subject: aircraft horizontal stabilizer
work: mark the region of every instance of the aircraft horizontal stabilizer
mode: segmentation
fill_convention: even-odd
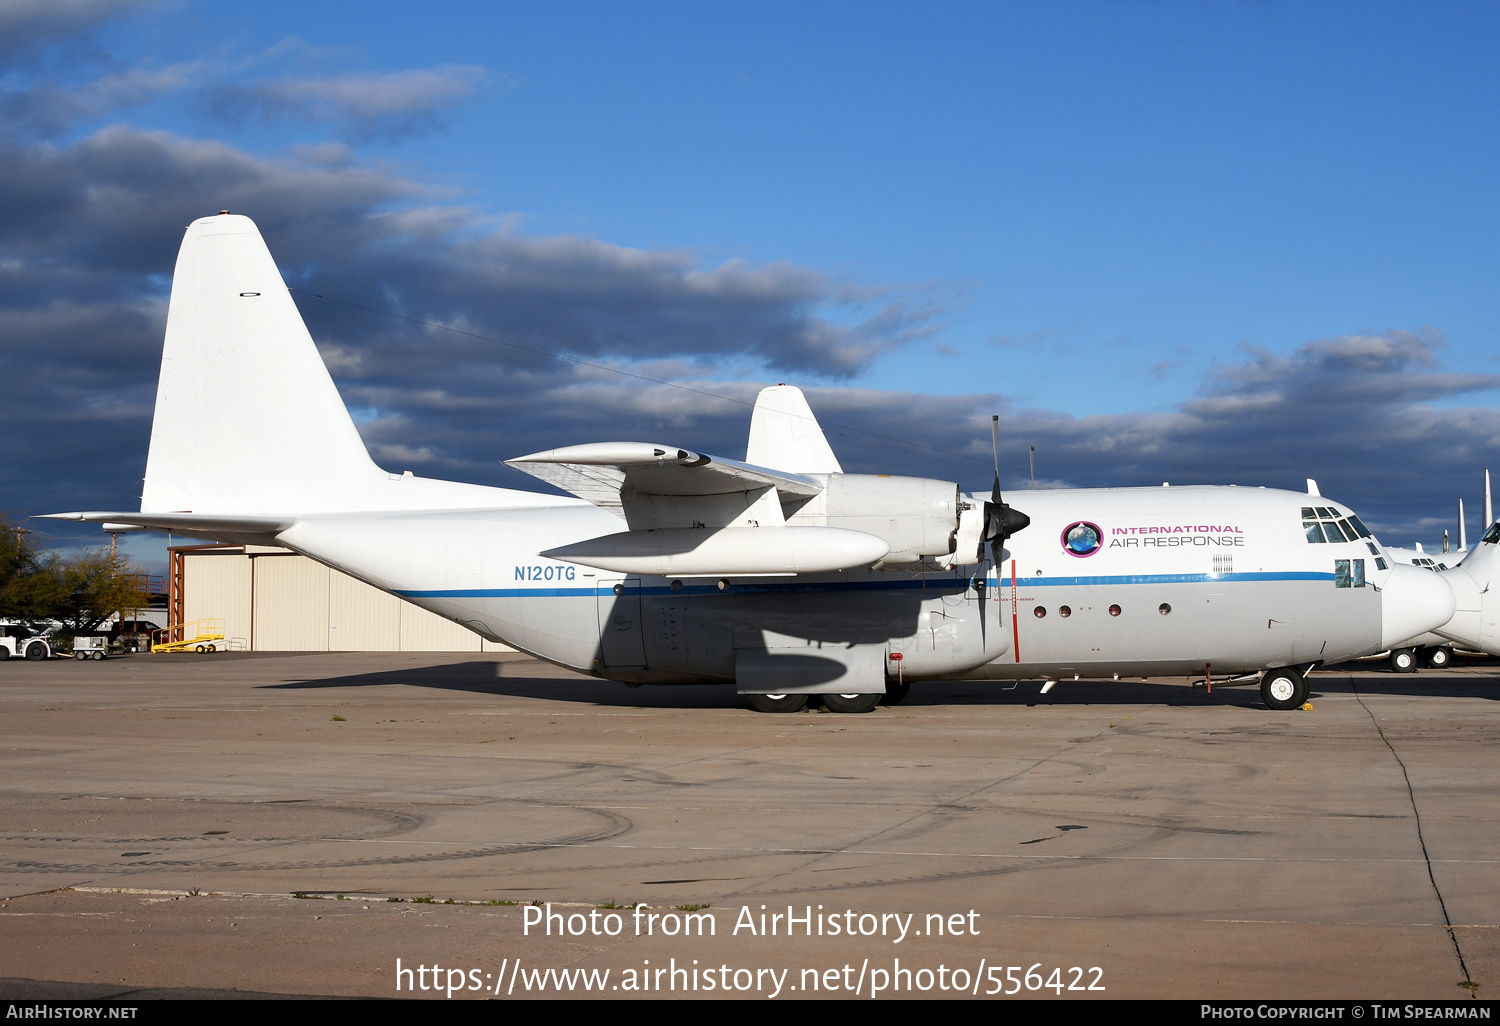
[[[130,511],[87,511],[39,515],[38,519],[50,519],[102,523],[110,528],[127,527],[151,530],[189,532],[195,534],[220,534],[273,536],[286,529],[297,521],[293,516],[236,516],[185,512],[167,513],[153,513]]]
[[[615,572],[694,576],[825,572],[872,565],[885,557],[891,548],[884,540],[864,532],[825,527],[776,526],[763,528],[731,527],[715,531],[687,529],[629,531],[583,541],[545,551],[540,555]]]
[[[562,447],[505,461],[507,464],[629,519],[628,501],[631,493],[637,496],[707,497],[759,491],[774,487],[783,500],[807,500],[819,495],[826,485],[805,475],[779,471],[666,445],[637,442],[603,442]]]

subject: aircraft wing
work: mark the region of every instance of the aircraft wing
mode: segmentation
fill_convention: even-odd
[[[682,497],[721,495],[773,487],[786,497],[809,499],[824,491],[825,484],[806,475],[774,470],[672,446],[637,442],[604,442],[563,447],[504,461],[512,466],[622,516],[621,492]]]

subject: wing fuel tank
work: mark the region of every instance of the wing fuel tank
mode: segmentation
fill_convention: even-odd
[[[782,526],[758,528],[734,527],[713,531],[697,529],[669,529],[623,532],[549,549],[540,555],[616,572],[691,576],[749,574],[814,573],[869,566],[884,558],[891,549],[885,540],[863,532],[839,528]]]

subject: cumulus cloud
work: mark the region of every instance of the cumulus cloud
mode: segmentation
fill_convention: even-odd
[[[156,5],[156,0],[6,0],[0,7],[0,60],[13,60],[53,43],[80,40],[100,26],[119,17]]]
[[[581,410],[583,423],[612,405],[599,396],[621,386],[607,372],[544,355],[552,352],[656,375],[714,377],[774,370],[817,380],[843,380],[881,353],[924,333],[936,311],[928,301],[900,290],[857,287],[807,266],[730,261],[704,267],[693,252],[633,250],[584,236],[527,236],[513,223],[454,205],[417,181],[350,162],[262,158],[230,146],[115,125],[71,144],[0,142],[0,335],[10,365],[29,368],[25,382],[12,383],[0,422],[20,452],[0,469],[9,504],[35,509],[135,505],[145,453],[167,289],[183,225],[222,208],[254,216],[305,308],[307,318],[378,452],[420,466],[479,471],[480,480],[500,477],[499,458],[515,454],[513,424],[548,394]],[[360,305],[466,330],[474,338],[366,312]],[[358,304],[352,306],[310,298],[318,292]],[[696,423],[684,410],[677,427]]]
[[[0,124],[19,134],[54,138],[81,121],[106,118],[191,86],[204,74],[204,66],[196,61],[162,68],[134,68],[94,78],[82,83],[65,86],[55,82],[29,84],[28,88],[0,91]]]
[[[487,78],[484,68],[466,65],[446,65],[424,69],[406,69],[385,73],[357,73],[317,78],[285,78],[262,82],[218,84],[208,92],[208,106],[215,115],[234,119],[252,118],[265,121],[287,118],[340,126],[357,139],[382,138],[400,140],[426,134],[441,127],[440,113],[475,94]]]

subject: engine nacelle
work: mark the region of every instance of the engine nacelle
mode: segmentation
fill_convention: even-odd
[[[958,483],[920,478],[882,475],[834,474],[829,477],[826,498],[826,526],[851,529],[879,537],[889,543],[891,551],[884,561],[885,565],[920,562],[924,556],[937,557],[949,555],[955,551],[961,505]]]

